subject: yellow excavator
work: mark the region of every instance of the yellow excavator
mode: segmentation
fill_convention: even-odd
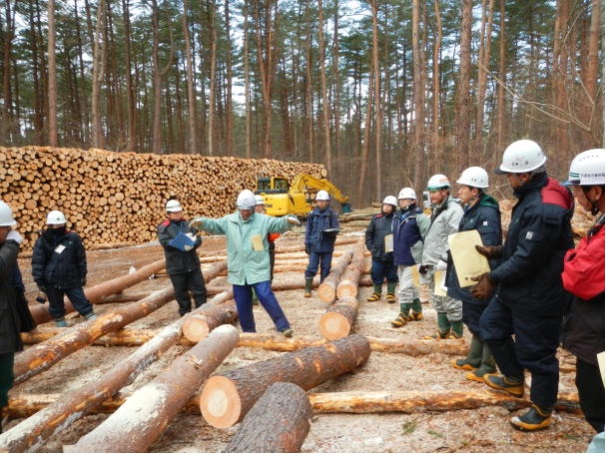
[[[255,193],[263,196],[266,206],[266,213],[271,216],[283,216],[289,214],[304,217],[312,210],[313,197],[318,190],[325,190],[330,194],[331,198],[341,203],[342,207],[343,213],[351,212],[351,207],[348,202],[348,197],[343,195],[341,191],[333,184],[325,179],[319,179],[307,174],[298,174],[290,184],[287,178],[279,177],[262,177],[257,179],[257,189]]]

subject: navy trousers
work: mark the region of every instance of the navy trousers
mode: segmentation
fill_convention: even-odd
[[[471,333],[481,338],[480,327],[480,319],[487,306],[484,304],[470,303],[463,300],[463,322],[468,328]]]
[[[507,306],[498,298],[494,298],[490,303],[480,318],[480,336],[489,347],[501,372],[506,376],[520,379],[524,377],[524,370],[531,372],[532,379],[530,400],[544,410],[552,410],[557,399],[557,395],[559,379],[559,363],[556,356],[562,319],[562,315],[543,314],[539,315]]]
[[[14,374],[13,370],[14,362],[14,353],[5,353],[0,355],[0,408],[8,405],[8,393],[9,389],[13,386],[14,380]]]
[[[46,289],[46,293],[49,303],[49,311],[52,317],[56,319],[62,318],[65,314],[64,296],[66,295],[73,306],[83,317],[94,311],[93,308],[85,295],[82,287],[78,287],[69,289],[59,289],[50,285]]]
[[[322,282],[330,272],[333,252],[320,253],[311,251],[309,255],[309,262],[305,274],[305,278],[313,278],[317,273],[319,265],[321,268],[321,272],[320,277]]]
[[[388,260],[384,261],[378,260],[373,259],[371,269],[371,279],[374,285],[382,285],[385,278],[389,283],[398,283],[397,267],[392,260]]]
[[[190,290],[193,295],[196,309],[197,308],[206,303],[207,298],[206,293],[206,289],[203,277],[200,268],[188,272],[176,274],[171,274],[170,278],[174,289],[175,297],[179,306],[179,314],[184,315],[192,310],[189,292]]]
[[[255,284],[233,285],[233,289],[234,297],[238,311],[241,326],[243,332],[256,332],[255,320],[254,319],[252,301],[252,290],[254,289],[260,303],[272,319],[278,331],[281,332],[291,327],[271,288],[270,280]]]

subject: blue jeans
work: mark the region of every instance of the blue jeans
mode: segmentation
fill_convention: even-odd
[[[492,299],[480,319],[480,336],[489,347],[501,372],[506,376],[519,379],[523,378],[525,369],[531,373],[532,379],[530,400],[544,410],[552,410],[557,400],[559,377],[559,364],[556,354],[559,338],[562,316],[546,314],[538,315],[520,311],[505,305],[498,297]]]
[[[254,284],[233,285],[233,291],[235,300],[239,315],[240,322],[243,332],[256,332],[255,323],[252,306],[252,290],[254,289],[260,303],[272,319],[278,331],[281,332],[291,327],[271,288],[270,280]]]
[[[94,311],[93,308],[85,295],[82,287],[78,287],[69,289],[60,289],[49,285],[46,292],[49,302],[49,311],[52,317],[56,319],[62,318],[65,314],[64,296],[66,295],[73,306],[83,317]]]
[[[388,260],[384,261],[372,259],[371,278],[374,285],[382,285],[385,278],[388,283],[398,283],[397,267],[392,260]]]
[[[322,282],[330,272],[333,252],[320,253],[311,251],[309,255],[309,262],[305,274],[305,278],[313,278],[317,273],[319,265],[321,268],[321,272],[320,276]]]

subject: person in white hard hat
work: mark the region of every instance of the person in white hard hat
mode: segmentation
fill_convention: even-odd
[[[604,403],[605,391],[598,364],[597,355],[605,350],[605,216],[605,183],[606,149],[593,149],[582,152],[574,158],[570,166],[569,178],[563,185],[572,187],[573,194],[578,203],[587,211],[598,216],[595,224],[577,246],[565,254],[562,281],[565,289],[573,295],[570,311],[566,318],[563,346],[577,357],[575,382],[578,389],[580,405],[587,421],[598,433],[604,433],[605,413]]]
[[[3,315],[0,319],[0,329],[2,334],[0,338],[0,425],[3,420],[8,406],[8,390],[13,387],[14,379],[13,365],[14,365],[14,353],[24,350],[20,335],[20,320],[12,284],[13,274],[16,268],[20,244],[22,240],[19,234],[12,227],[16,224],[11,208],[4,202],[0,201],[0,305]]]
[[[373,293],[368,297],[367,301],[372,302],[379,301],[381,297],[383,280],[387,280],[387,292],[386,301],[393,304],[396,300],[395,291],[398,282],[397,271],[393,258],[393,242],[392,223],[398,202],[395,196],[389,195],[384,198],[381,209],[381,213],[373,216],[365,232],[365,241],[366,247],[371,253],[372,262],[371,275],[371,279],[373,283]]]
[[[487,385],[517,397],[524,396],[524,371],[530,372],[532,379],[530,390],[531,408],[522,415],[511,418],[510,423],[516,429],[530,431],[546,428],[551,424],[551,414],[557,398],[559,378],[559,366],[556,353],[559,342],[563,315],[570,298],[562,285],[561,277],[564,255],[574,245],[570,220],[573,213],[574,201],[569,191],[547,175],[545,168],[547,158],[538,144],[530,139],[513,142],[504,152],[501,165],[495,172],[506,175],[518,201],[513,209],[506,239],[503,246],[477,246],[478,251],[490,259],[501,259],[500,264],[489,272],[478,276],[478,283],[470,289],[473,297],[483,300],[492,299],[480,318],[480,335],[491,350],[501,374],[486,374],[483,379]]]
[[[464,213],[459,225],[459,232],[477,230],[484,246],[500,246],[502,243],[501,216],[498,202],[486,192],[489,186],[488,172],[480,167],[471,167],[464,170],[457,181],[458,187],[458,197],[464,207]],[[451,361],[452,366],[458,369],[469,371],[466,376],[467,379],[482,382],[485,374],[497,372],[495,363],[489,348],[482,340],[480,335],[479,320],[489,301],[473,298],[468,287],[461,287],[458,275],[451,257],[449,256],[446,284],[448,295],[463,302],[463,321],[473,335],[467,357]],[[499,263],[492,259],[490,263],[491,268],[495,268]]]
[[[207,302],[207,297],[205,284],[201,269],[200,260],[196,251],[202,243],[202,238],[196,235],[197,231],[188,225],[190,224],[183,215],[183,208],[178,200],[172,199],[166,203],[165,209],[167,218],[157,227],[158,239],[164,250],[166,262],[166,269],[172,283],[179,309],[179,315],[184,315],[192,310],[191,291],[196,309]]]
[[[316,206],[312,212],[307,216],[305,243],[305,251],[309,256],[309,260],[308,265],[305,271],[305,297],[311,297],[312,286],[313,278],[317,273],[319,266],[321,269],[320,277],[322,282],[330,272],[334,246],[339,229],[338,215],[330,206],[330,197],[327,191],[321,190],[316,193]]]
[[[461,338],[463,334],[462,307],[462,302],[458,299],[448,296],[439,295],[435,293],[436,283],[436,272],[445,273],[448,259],[448,236],[458,231],[459,224],[463,214],[462,208],[450,195],[451,184],[444,174],[435,174],[428,180],[427,189],[432,207],[432,211],[429,228],[424,243],[421,265],[419,269],[420,274],[428,281],[432,293],[432,303],[437,313],[437,322],[438,330],[436,335],[430,337],[436,339]],[[440,277],[441,282],[437,283],[438,287],[444,283]]]
[[[67,220],[62,212],[54,210],[48,213],[46,222],[47,228],[35,242],[32,255],[32,274],[39,290],[47,295],[49,303],[49,311],[58,327],[67,327],[65,316],[64,296],[68,297],[74,308],[87,320],[95,319],[96,315],[91,304],[84,294],[83,288],[86,284],[87,272],[86,252],[81,239],[77,233],[66,228]]]
[[[238,310],[241,327],[244,332],[256,332],[252,303],[252,291],[254,290],[261,304],[273,320],[277,330],[287,337],[292,337],[293,331],[271,288],[269,258],[267,237],[269,233],[281,233],[286,231],[293,225],[301,225],[295,216],[287,216],[276,218],[255,212],[256,201],[254,193],[249,190],[242,190],[236,200],[237,212],[215,220],[205,217],[197,217],[189,224],[208,233],[226,235],[227,241],[228,271],[228,282],[232,283],[234,296]]]
[[[422,308],[419,296],[419,291],[414,282],[413,273],[416,266],[421,262],[423,247],[423,240],[429,227],[429,219],[417,205],[417,197],[413,188],[405,187],[398,193],[398,202],[400,209],[393,218],[394,250],[394,263],[396,264],[399,284],[398,297],[400,311],[397,317],[390,323],[394,328],[405,326],[408,321],[419,321],[423,319]]]

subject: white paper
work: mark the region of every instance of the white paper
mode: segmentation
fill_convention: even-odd
[[[606,383],[606,379],[605,358],[605,354],[606,352],[602,352],[597,354],[598,363],[602,378],[603,384]]]
[[[384,239],[385,253],[388,253],[393,252],[394,248],[393,238],[393,234],[388,234],[390,235],[386,235]]]
[[[59,254],[61,254],[66,248],[66,246],[62,245],[58,245],[54,251],[55,252]]]

